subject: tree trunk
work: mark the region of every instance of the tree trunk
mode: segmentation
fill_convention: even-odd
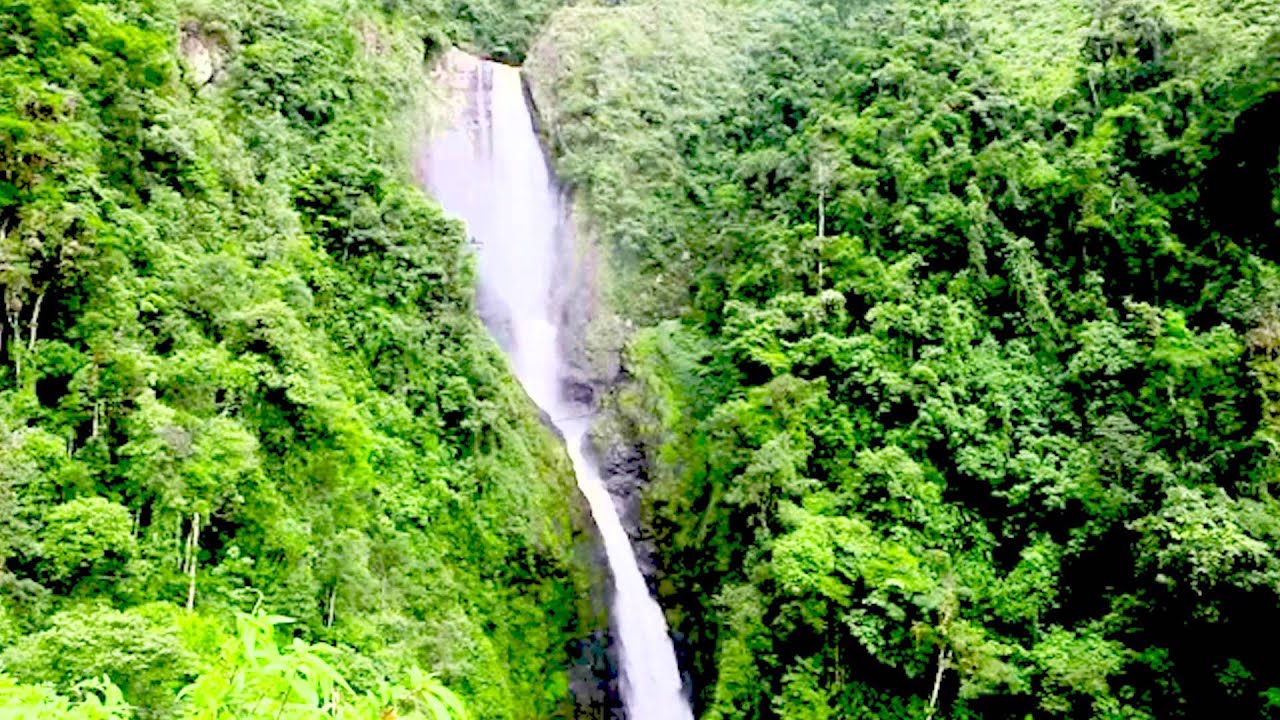
[[[819,212],[818,231],[819,235],[818,260],[817,266],[818,268],[817,278],[818,282],[818,287],[821,291],[822,286],[823,266],[821,253],[825,238],[825,190],[819,193],[819,201],[818,208]]]
[[[819,204],[818,208],[819,214],[818,231],[820,240],[825,238],[825,190],[819,193]]]
[[[943,579],[943,600],[941,605],[939,621],[937,626],[940,646],[937,661],[937,667],[929,702],[928,717],[932,717],[936,712],[939,700],[941,684],[944,675],[949,666],[951,654],[949,643],[949,625],[958,609],[959,601],[956,594],[954,573],[948,572]]]
[[[12,339],[10,341],[9,354],[15,368],[15,380],[20,381],[22,373],[22,354],[20,350],[21,341],[20,336],[21,331],[18,322],[18,317],[16,313],[7,312],[8,324],[11,330]]]
[[[192,516],[192,525],[187,548],[187,572],[189,580],[188,594],[186,608],[189,612],[193,611],[196,591],[196,575],[200,520],[199,513],[195,512]]]
[[[42,305],[46,295],[44,291],[37,295],[29,325],[29,338],[28,351],[33,353],[37,337],[38,323],[41,312]]]
[[[937,663],[937,668],[930,698],[928,716],[932,717],[936,712],[940,692],[940,688],[944,673],[949,665],[949,660],[950,654],[948,649],[944,647],[939,652]]]

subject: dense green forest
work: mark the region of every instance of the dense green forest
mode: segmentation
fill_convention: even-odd
[[[526,64],[558,168],[611,262],[606,289],[617,315],[597,317],[594,348],[626,335],[624,380],[610,396],[614,424],[643,448],[650,478],[643,514],[658,555],[657,589],[682,646],[701,719],[1280,717],[1280,670],[1273,653],[1280,598],[1280,265],[1280,3],[1197,0],[730,0],[702,3],[644,0],[619,6],[581,5],[557,12]]]
[[[462,234],[412,183],[410,153],[430,112],[429,61],[452,40],[519,56],[546,8],[534,2],[517,14],[509,3],[292,0],[0,0],[0,590],[0,718],[446,718],[540,718],[572,715],[568,670],[576,643],[597,629],[585,520],[565,456],[507,373],[503,359],[474,316],[472,271]]]
[[[1280,142],[1280,3],[1276,0],[636,0],[339,0],[0,0],[0,717],[75,720],[270,718],[548,718],[574,715],[568,668],[602,621],[586,519],[567,462],[475,317],[474,278],[462,231],[412,184],[409,158],[432,124],[431,61],[453,43],[527,68],[544,133],[590,238],[606,250],[603,301],[584,346],[624,354],[622,375],[608,378],[600,445],[635,444],[647,461],[641,531],[656,549],[656,580],[703,720],[1280,717],[1280,665],[1273,660],[1280,586]]]

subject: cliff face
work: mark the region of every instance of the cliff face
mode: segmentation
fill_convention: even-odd
[[[559,289],[558,301],[565,334],[561,336],[570,362],[569,390],[596,409],[598,415],[591,435],[605,480],[615,498],[647,579],[655,581],[654,549],[651,536],[642,528],[639,493],[647,478],[644,460],[633,428],[617,410],[615,398],[628,381],[623,352],[634,325],[616,305],[623,300],[610,285],[613,275],[608,248],[603,247],[584,203],[575,202],[573,189],[565,184],[563,221],[570,230],[563,235],[570,241],[561,257],[563,283]],[[553,165],[562,160],[563,140],[557,133],[559,118],[565,110],[554,90],[557,72],[562,70],[555,42],[546,36],[531,49],[525,69],[528,91],[546,146],[551,149]]]

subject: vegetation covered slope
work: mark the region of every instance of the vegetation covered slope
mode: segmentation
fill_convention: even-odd
[[[0,486],[0,702],[23,717],[55,717],[88,695],[119,717],[384,716],[441,710],[428,670],[464,698],[477,718],[557,717],[571,712],[566,671],[574,641],[588,631],[587,587],[574,521],[581,518],[568,465],[474,317],[471,270],[460,232],[408,179],[409,150],[427,94],[425,62],[464,22],[429,3],[2,0],[0,15]],[[283,651],[272,641],[291,634],[299,639]]]
[[[628,381],[614,392],[615,411],[645,448],[651,474],[645,521],[659,551],[659,592],[686,646],[700,718],[1171,718],[1280,716],[1280,673],[1268,641],[1280,608],[1280,457],[1280,276],[1275,249],[1280,236],[1280,7],[1275,2],[1219,3],[1196,0],[868,0],[690,3],[650,0],[621,7],[584,5],[557,12],[529,62],[558,163],[611,256],[613,306],[639,328],[627,346]]]

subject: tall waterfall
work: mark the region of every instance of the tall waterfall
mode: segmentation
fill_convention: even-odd
[[[573,253],[558,189],[535,131],[518,69],[481,60],[460,64],[466,102],[459,124],[432,144],[419,166],[431,191],[447,212],[463,219],[477,248],[480,302],[486,323],[506,352],[515,373],[530,397],[552,420],[563,435],[581,489],[602,536],[615,587],[612,619],[620,658],[622,697],[629,720],[691,720],[692,714],[683,696],[679,672],[664,616],[648,590],[617,509],[594,464],[583,454],[590,417],[562,391],[566,365],[559,340],[554,298],[562,253]]]

